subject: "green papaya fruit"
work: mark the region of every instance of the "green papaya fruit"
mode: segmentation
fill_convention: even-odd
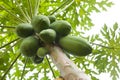
[[[53,43],[51,42],[55,41],[56,37],[56,32],[52,29],[44,29],[46,30],[42,30],[39,34],[41,40],[46,43]]]
[[[48,54],[48,50],[44,47],[40,47],[37,51],[37,56],[41,58],[42,58],[46,55]]]
[[[69,34],[71,30],[71,24],[68,22],[63,20],[60,20],[56,21],[51,24],[50,23],[50,28],[54,29],[56,31],[57,35],[57,36],[61,37],[65,36]]]
[[[32,62],[36,64],[39,64],[43,62],[44,58],[41,58],[36,55],[32,57],[31,58]]]
[[[50,22],[49,18],[47,16],[43,15],[36,15],[38,16],[34,16],[32,19],[31,23],[36,33],[37,32],[38,33],[43,30],[49,28]]]
[[[56,17],[53,15],[49,15],[48,17],[50,21],[50,24],[56,21]]]
[[[24,38],[30,36],[34,33],[34,30],[31,24],[27,23],[22,23],[16,26],[16,32],[18,36]]]
[[[37,51],[37,50],[40,46],[39,41],[36,37],[32,36],[28,36],[30,37],[25,38],[22,42],[20,46],[20,51],[23,55],[27,57],[31,57],[35,55]]]
[[[65,50],[74,55],[79,56],[85,56],[91,53],[92,52],[92,48],[88,42],[83,39],[79,37],[69,35],[67,36],[66,36],[60,39],[59,41],[59,45]]]

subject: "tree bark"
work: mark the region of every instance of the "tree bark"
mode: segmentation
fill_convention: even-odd
[[[51,53],[50,52],[50,56],[53,62],[56,66],[60,72],[61,76],[65,79],[63,80],[92,80],[87,76],[89,75],[87,75],[82,71],[80,71],[78,67],[70,60],[62,50],[60,47],[56,46],[53,46],[49,48]]]

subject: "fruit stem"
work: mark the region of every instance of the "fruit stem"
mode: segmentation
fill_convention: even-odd
[[[56,78],[55,74],[52,68],[49,60],[47,56],[46,55],[46,59],[47,61],[49,66],[54,78]]]
[[[12,63],[9,67],[5,72],[1,79],[2,80],[4,80],[5,77],[10,70],[17,60],[21,55],[21,53],[19,53]]]

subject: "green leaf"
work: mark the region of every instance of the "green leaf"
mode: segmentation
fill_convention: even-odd
[[[114,31],[116,31],[118,28],[118,24],[116,22],[113,26]]]
[[[56,16],[57,20],[62,20],[60,19],[67,20],[72,26],[72,30],[71,35],[80,36],[84,37],[85,32],[91,29],[94,25],[93,21],[91,19],[90,14],[94,12],[102,12],[103,10],[107,10],[107,8],[112,6],[114,4],[113,3],[107,0],[103,0],[99,1],[95,0],[89,1],[91,0],[40,0],[1,0],[0,3],[0,78],[2,74],[3,76],[6,69],[8,69],[17,53],[19,53],[19,49],[22,39],[15,41],[12,40],[19,38],[18,37],[15,32],[15,26],[19,24],[19,23],[26,22],[31,23],[31,20],[33,16],[43,14],[47,16],[52,14]],[[90,41],[93,48],[93,52],[89,55],[84,57],[79,57],[73,56],[70,59],[74,61],[79,68],[85,70],[85,72],[91,76],[92,80],[97,80],[97,78],[93,75],[103,72],[110,72],[113,79],[113,80],[118,78],[117,77],[120,72],[119,67],[116,63],[120,62],[120,46],[119,48],[120,42],[120,31],[119,27],[117,23],[116,22],[112,28],[110,28],[106,25],[101,29],[101,33],[96,35],[92,35],[92,36],[85,38],[89,41]],[[50,78],[52,77],[48,76],[47,75],[52,72],[51,71],[49,67],[48,63],[46,59],[40,64],[33,64],[29,58],[28,64],[27,62],[26,68],[24,74],[23,80],[27,79],[28,80],[38,80],[38,77],[41,73],[44,77],[40,77],[40,80],[51,80]],[[8,79],[17,80],[15,79],[20,79],[23,69],[20,69],[24,67],[25,60],[23,56],[22,55],[11,69],[12,73],[8,73],[6,74]],[[60,74],[59,72],[53,64],[51,60],[49,59],[52,66],[52,68],[56,76],[59,76]],[[91,65],[97,69],[93,70],[91,69]],[[113,74],[111,70],[114,68]],[[29,78],[27,74],[32,74],[34,75],[29,75]]]

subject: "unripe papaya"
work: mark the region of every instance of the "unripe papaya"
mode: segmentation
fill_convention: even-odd
[[[66,36],[60,39],[59,41],[59,45],[65,50],[69,52],[74,55],[79,56],[85,56],[91,53],[92,52],[92,48],[88,42],[83,39],[79,37],[69,35],[67,36]]]
[[[36,55],[32,57],[31,58],[32,62],[36,64],[39,64],[43,62],[44,58],[41,58]]]
[[[36,37],[32,36],[28,36],[30,37],[25,38],[22,42],[20,46],[20,51],[23,55],[27,57],[31,57],[35,55],[37,51],[37,50],[39,47],[40,46],[39,41]]]
[[[43,15],[36,15],[38,16],[34,16],[31,22],[32,25],[36,33],[37,32],[38,33],[43,30],[48,28],[50,24],[49,18],[47,16]]]
[[[18,36],[24,38],[30,36],[34,33],[34,30],[31,24],[26,23],[22,23],[16,26],[16,32]]]
[[[44,47],[40,47],[37,51],[37,56],[41,58],[42,58],[46,55],[48,54],[48,50]]]
[[[65,36],[69,34],[71,30],[71,24],[68,22],[63,20],[60,20],[56,21],[51,24],[50,23],[50,28],[54,29],[56,31],[57,35],[57,36],[61,37]]]
[[[46,43],[53,43],[51,42],[55,41],[56,36],[56,32],[52,29],[45,29],[47,30],[42,30],[39,34],[41,40]]]
[[[53,15],[49,15],[48,17],[50,21],[50,24],[56,21],[56,17]]]

